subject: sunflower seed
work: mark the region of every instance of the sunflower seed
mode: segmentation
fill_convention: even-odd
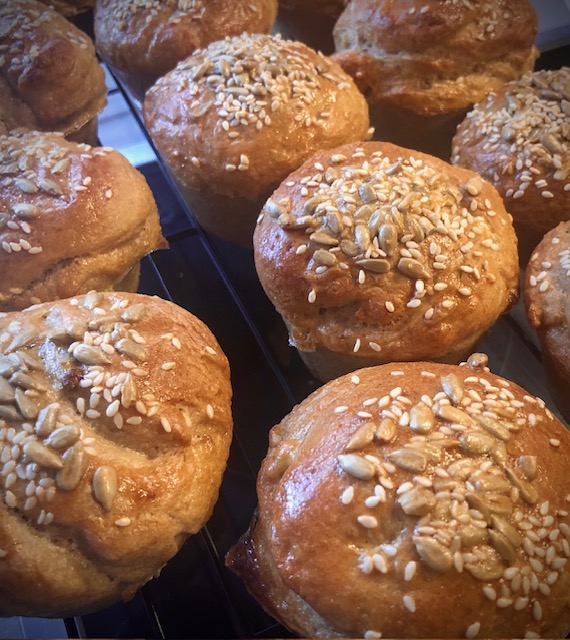
[[[319,204],[323,203],[326,199],[326,196],[317,196],[312,197],[305,201],[303,208],[304,213],[311,216],[314,215],[315,211]]]
[[[447,472],[452,478],[456,478],[460,480],[465,480],[478,468],[476,464],[471,460],[466,458],[460,458],[450,464],[447,468]]]
[[[479,370],[477,369],[483,370],[487,367],[488,361],[488,356],[483,353],[474,353],[467,358],[466,366],[472,369]]]
[[[560,141],[551,133],[544,133],[540,138],[540,143],[549,151],[554,154],[559,154],[563,153],[564,148]]]
[[[106,511],[110,511],[114,500],[118,492],[118,481],[117,474],[114,468],[106,465],[96,468],[93,475],[92,484],[93,493],[95,498],[103,507]]]
[[[345,455],[339,455],[338,458],[342,468],[347,474],[361,480],[368,480],[374,477],[375,471],[375,467],[371,462],[360,456],[353,454],[347,454]]]
[[[29,351],[20,351],[22,350],[14,352],[13,356],[17,357],[20,363],[23,367],[31,370],[42,371],[44,370],[44,364],[40,357]]]
[[[354,219],[363,219],[366,221],[368,221],[374,210],[369,204],[364,204],[357,209],[354,214]]]
[[[449,405],[440,405],[437,410],[437,415],[447,421],[465,426],[475,426],[475,422],[471,416],[464,411],[456,407]]]
[[[367,226],[359,225],[355,229],[354,233],[356,245],[358,246],[362,253],[365,253],[370,245],[370,233]]]
[[[313,259],[316,263],[320,265],[324,265],[330,267],[334,266],[338,261],[334,254],[327,250],[321,249],[317,249],[313,255]]]
[[[395,435],[396,431],[396,422],[389,418],[383,418],[377,428],[374,436],[377,441],[382,443],[386,443],[391,441]]]
[[[398,270],[408,277],[416,279],[417,278],[429,278],[429,273],[423,265],[419,261],[412,258],[408,258],[404,257],[399,260],[397,264]]]
[[[87,462],[81,441],[79,441],[66,451],[62,456],[63,466],[56,475],[56,483],[58,487],[64,490],[71,491],[77,487],[86,468]]]
[[[45,437],[51,433],[55,427],[59,408],[59,404],[50,404],[40,410],[35,425],[35,430],[38,435]]]
[[[492,513],[503,515],[507,515],[513,512],[513,503],[509,496],[498,493],[490,492],[486,492],[484,495],[488,507]]]
[[[23,219],[29,219],[34,218],[39,215],[39,211],[37,207],[30,203],[18,203],[11,206],[12,210],[16,217]]]
[[[102,293],[95,291],[90,291],[84,296],[83,305],[85,307],[92,310],[100,304],[102,300]]]
[[[340,248],[342,252],[346,255],[350,257],[356,257],[359,252],[358,248],[355,243],[347,239],[343,239],[340,243]]]
[[[494,529],[489,529],[488,534],[490,543],[504,561],[510,565],[514,563],[516,559],[516,549],[506,537],[500,532]]]
[[[129,373],[126,377],[124,382],[121,388],[121,402],[122,406],[128,409],[136,401],[137,397],[137,393],[136,384],[132,375]]]
[[[377,198],[376,193],[373,187],[368,183],[364,183],[360,185],[358,190],[360,198],[363,202],[368,203],[376,202]]]
[[[511,435],[509,429],[497,421],[485,416],[476,413],[473,417],[489,434],[505,442],[509,440]]]
[[[147,356],[146,350],[140,345],[130,339],[125,338],[118,341],[115,345],[116,349],[122,354],[128,358],[135,361],[140,362],[145,360]]]
[[[519,547],[523,544],[523,539],[516,529],[505,519],[493,514],[491,517],[491,526],[498,531],[515,547]]]
[[[423,536],[414,536],[413,540],[416,550],[427,566],[436,571],[441,572],[445,572],[449,570],[453,567],[453,556],[450,550],[431,537]]]
[[[346,451],[353,451],[361,449],[365,447],[373,441],[376,428],[375,422],[368,422],[363,425],[353,434],[345,448]]]
[[[16,421],[22,419],[18,411],[14,406],[8,405],[0,405],[0,418],[5,419],[11,421]]]
[[[28,389],[38,391],[45,392],[47,389],[44,384],[39,381],[38,379],[20,371],[16,371],[10,378],[10,383],[15,386],[25,389]]]
[[[374,273],[382,274],[387,273],[390,269],[390,264],[387,260],[383,259],[363,259],[355,261],[357,262],[355,263],[364,269]]]
[[[146,306],[141,303],[137,304],[131,305],[124,309],[121,314],[121,319],[125,322],[139,322],[145,316],[146,310]]]
[[[0,357],[0,376],[6,377],[10,377],[14,372],[18,370],[19,367],[17,361],[12,358],[14,357]]]
[[[484,492],[494,491],[501,492],[508,492],[510,489],[510,483],[503,475],[490,474],[481,472],[477,472],[468,478],[477,491]]]
[[[470,432],[461,433],[458,437],[459,442],[460,440],[461,447],[465,452],[471,455],[480,455],[489,452],[495,443],[495,441],[493,437],[483,432],[475,431],[468,431]]]
[[[486,543],[488,539],[488,529],[481,528],[470,524],[459,527],[458,534],[461,539],[462,546],[466,548]]]
[[[393,462],[402,469],[414,472],[415,473],[422,473],[427,468],[427,458],[425,454],[412,448],[401,448],[390,452],[387,456],[389,460]]]
[[[264,208],[267,212],[272,218],[276,219],[283,215],[286,215],[287,213],[280,205],[271,199],[269,199],[266,203]]]
[[[463,566],[472,576],[481,581],[487,582],[501,578],[503,574],[504,568],[498,557],[491,547],[486,547],[484,546],[479,549],[488,549],[489,552],[486,557],[475,563],[467,563]]]
[[[392,256],[397,247],[398,241],[398,236],[396,226],[387,223],[382,225],[378,233],[378,239],[380,247],[388,256]]]
[[[59,470],[62,469],[64,464],[61,458],[52,450],[45,445],[36,440],[32,440],[23,445],[23,452],[29,460],[38,464],[43,467]]]
[[[339,215],[336,211],[328,211],[324,218],[324,224],[327,229],[330,230],[333,235],[336,236],[340,234],[342,229],[342,223],[341,219]]]
[[[332,236],[324,231],[317,231],[309,235],[309,239],[317,244],[321,244],[327,246],[337,246],[339,243],[338,239]]]
[[[422,402],[421,402],[411,408],[410,413],[410,422],[409,424],[410,428],[419,433],[427,433],[431,431],[435,423],[435,418],[430,408]]]
[[[39,408],[32,398],[26,395],[23,389],[17,388],[15,392],[15,397],[17,406],[20,412],[24,418],[31,420],[36,418],[39,412]]]
[[[51,432],[51,433],[45,441],[46,444],[56,449],[66,449],[74,444],[80,438],[80,431],[78,427],[72,424],[73,425],[66,425],[58,428]]]
[[[483,497],[473,492],[468,492],[465,494],[465,498],[470,507],[480,512],[485,520],[490,524],[492,514],[491,510],[488,504]]]
[[[11,403],[15,401],[15,394],[14,389],[10,383],[4,378],[0,376],[0,403]]]
[[[10,353],[28,345],[36,338],[36,331],[33,329],[28,329],[20,332],[15,336],[8,346],[4,348],[5,354]]]
[[[532,481],[536,478],[537,472],[537,460],[536,456],[523,455],[518,458],[518,465],[522,473],[528,481]]]
[[[73,349],[72,353],[73,357],[81,363],[87,365],[99,365],[110,364],[109,360],[99,348],[94,347],[84,344],[79,344]]]
[[[459,404],[463,398],[464,394],[463,384],[453,372],[449,374],[441,377],[440,380],[443,390],[454,405]]]
[[[515,488],[516,487],[519,491],[521,496],[528,504],[535,504],[538,499],[538,492],[526,479],[522,477],[515,471],[507,467],[505,470],[507,476]]]
[[[436,499],[434,493],[427,488],[419,486],[421,487],[416,487],[400,495],[397,499],[397,501],[407,515],[423,516],[432,511],[436,503]]]
[[[505,467],[508,458],[507,449],[505,443],[501,441],[497,441],[494,445],[489,452],[494,462],[501,467]]]

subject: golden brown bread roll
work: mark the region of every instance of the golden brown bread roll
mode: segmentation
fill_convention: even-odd
[[[470,106],[481,99],[491,90],[532,70],[538,51],[534,45],[538,24],[537,14],[528,0],[409,0],[398,2],[390,0],[352,0],[336,23],[333,34],[337,53],[334,57],[351,76],[368,99],[376,138],[438,155],[448,161],[450,156],[450,142],[456,126]]]
[[[290,340],[315,376],[324,381],[360,367],[392,361],[428,359],[459,362],[506,309],[517,299],[519,273],[516,238],[510,219],[496,190],[473,172],[454,167],[437,158],[382,142],[365,142],[318,153],[285,180],[266,203],[254,232],[255,266],[263,288],[288,327]]]
[[[95,143],[97,114],[105,107],[107,94],[103,69],[98,62],[93,43],[89,37],[53,9],[36,0],[11,0],[0,7],[0,133],[7,133],[19,128],[59,131],[80,141]]]
[[[269,450],[257,478],[258,509],[247,532],[226,556],[226,564],[241,576],[249,590],[271,614],[301,637],[404,638],[519,638],[564,637],[570,629],[570,521],[569,432],[539,400],[515,384],[488,372],[483,354],[475,354],[464,367],[430,363],[397,363],[363,369],[326,384],[295,408],[270,433]]]
[[[526,264],[534,248],[546,233],[561,221],[570,218],[570,66],[555,70],[537,71],[492,92],[472,109],[460,125],[454,138],[452,162],[478,172],[496,187],[503,198],[507,209],[512,216],[519,240],[519,250],[522,264]]]
[[[94,147],[69,141],[57,133],[25,132],[18,135],[0,137],[0,271],[4,274],[0,282],[0,310],[18,310],[33,304],[97,290],[118,289],[137,290],[140,259],[153,250],[165,247],[154,197],[144,177],[118,151],[105,147]]]
[[[142,101],[146,91],[158,78],[175,67],[178,62],[190,55],[196,50],[224,37],[244,33],[270,33],[277,14],[277,0],[236,0],[229,2],[222,0],[179,0],[168,2],[149,2],[145,0],[97,0],[94,23],[96,46],[102,57],[117,76],[131,91],[136,98]]]
[[[362,139],[369,135],[368,106],[352,81],[334,62],[300,42],[286,41],[277,36],[244,34],[215,42],[180,63],[147,92],[143,112],[146,125],[158,150],[201,225],[220,236],[250,246],[256,219],[265,201],[279,182],[315,151]]]
[[[225,467],[232,434],[231,393],[228,363],[210,330],[189,312],[163,299],[135,294],[91,292],[84,296],[41,305],[0,317],[0,439],[2,455],[0,522],[0,614],[5,615],[70,616],[97,609],[121,599],[128,599],[174,555],[188,535],[197,532],[211,515]]]
[[[569,337],[570,315],[570,290],[568,281],[570,273],[570,221],[563,221],[546,234],[533,253],[525,271],[524,290],[524,299],[529,323],[537,332],[542,348],[542,362],[546,373],[550,393],[566,421],[570,423],[570,342]]]

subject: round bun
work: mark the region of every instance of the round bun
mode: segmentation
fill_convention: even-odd
[[[97,0],[94,23],[96,46],[103,59],[138,99],[142,100],[147,89],[161,76],[175,67],[178,62],[210,43],[229,35],[239,35],[244,32],[257,33],[270,33],[277,14],[277,0],[236,0],[229,2],[221,0],[180,0],[173,2],[149,2],[145,0]]]
[[[369,124],[367,103],[350,78],[330,59],[299,42],[288,41],[276,36],[245,34],[215,42],[178,64],[176,68],[158,81],[146,94],[143,113],[147,129],[173,177],[177,182],[202,226],[218,235],[250,246],[256,219],[266,199],[285,177],[316,151],[363,139],[368,135]]]
[[[381,142],[365,142],[318,153],[285,180],[266,203],[254,234],[255,265],[262,286],[288,327],[291,345],[295,346],[315,376],[325,381],[359,367],[393,361],[426,359],[459,362],[494,323],[517,299],[519,273],[516,238],[510,219],[496,190],[473,172],[457,168],[437,158]]]
[[[478,172],[495,186],[503,198],[507,209],[511,213],[518,236],[522,263],[526,263],[532,251],[546,232],[570,216],[570,66],[555,70],[537,71],[492,92],[481,102],[477,104],[460,125],[454,138],[452,162]]]
[[[232,436],[231,393],[228,363],[210,330],[192,314],[165,300],[141,295],[93,292],[81,297],[39,305],[21,312],[5,314],[0,318],[0,366],[2,373],[2,419],[0,431],[2,458],[0,521],[0,576],[3,586],[0,596],[1,615],[75,616],[130,597],[175,554],[188,535],[197,532],[209,518],[218,494]]]
[[[105,107],[107,93],[103,69],[97,59],[93,43],[89,37],[52,8],[36,0],[11,0],[2,4],[0,17],[0,133],[7,133],[19,128],[60,131],[81,141],[95,142],[97,114]]]
[[[532,70],[538,51],[534,45],[538,27],[537,15],[528,0],[492,0],[484,3],[453,0],[409,0],[402,2],[387,0],[352,0],[336,23],[333,34],[337,53],[334,57],[354,79],[370,104],[372,122],[376,129],[375,137],[439,155],[449,161],[451,139],[455,127],[473,103],[479,101],[491,90]]]
[[[66,17],[72,17],[85,12],[94,8],[95,4],[95,0],[40,0],[45,4],[51,6]]]
[[[569,302],[570,290],[568,282],[570,267],[570,221],[563,221],[546,234],[533,253],[525,271],[524,298],[529,323],[537,331],[542,347],[542,363],[545,369],[550,393],[566,421],[570,423],[570,343],[568,339],[570,323],[570,306]]]
[[[104,147],[94,147],[69,141],[58,133],[26,132],[12,136],[0,136],[0,271],[4,274],[0,283],[0,310],[20,310],[32,304],[85,293],[91,290],[137,289],[140,259],[155,249],[165,247],[154,197],[144,177],[117,151]]]
[[[247,533],[226,557],[226,564],[238,574],[267,611],[301,637],[398,638],[518,638],[565,637],[570,629],[568,597],[570,590],[570,478],[567,471],[570,452],[570,434],[541,401],[513,383],[492,374],[482,366],[487,359],[478,353],[463,367],[430,363],[400,363],[368,368],[326,384],[299,405],[271,431],[268,453],[257,478],[258,510]]]

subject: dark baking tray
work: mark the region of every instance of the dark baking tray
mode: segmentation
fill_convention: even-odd
[[[201,532],[188,540],[158,576],[140,590],[132,600],[89,615],[57,621],[17,618],[0,622],[0,637],[47,637],[62,636],[88,638],[264,638],[291,637],[290,633],[268,616],[246,591],[240,581],[224,567],[223,556],[246,529],[256,504],[255,483],[257,471],[266,451],[268,432],[291,408],[320,385],[308,372],[295,350],[288,346],[285,327],[261,288],[255,272],[252,251],[203,234],[173,185],[156,155],[152,161],[137,167],[145,176],[155,195],[169,249],[158,251],[143,261],[140,291],[169,299],[195,314],[210,327],[230,361],[233,391],[234,436],[228,465],[213,516]],[[520,303],[510,314],[500,319],[477,348],[488,354],[492,370],[544,398],[550,408],[557,412],[547,393],[536,339],[526,323]],[[570,62],[570,48],[566,47],[549,51],[540,58],[539,67],[554,68]],[[145,136],[137,107],[117,84],[136,125]],[[87,14],[80,23],[90,32],[90,18]]]

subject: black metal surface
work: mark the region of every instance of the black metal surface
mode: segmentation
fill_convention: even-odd
[[[233,391],[234,439],[219,498],[212,517],[203,531],[189,539],[158,576],[145,586],[132,600],[89,615],[63,621],[68,637],[103,638],[252,638],[291,637],[287,630],[275,623],[248,594],[239,580],[224,568],[223,556],[246,529],[256,505],[255,482],[257,471],[266,451],[268,431],[296,404],[320,385],[307,371],[295,350],[288,346],[285,327],[263,292],[256,275],[251,251],[206,235],[200,230],[158,160],[140,167],[155,195],[169,248],[155,253],[143,262],[140,291],[169,299],[193,313],[209,326],[230,361]],[[554,410],[546,391],[539,352],[519,314],[513,313],[499,321],[477,348],[489,354],[491,370],[510,379],[545,399]],[[559,66],[568,54],[567,49],[548,54],[541,66]],[[29,624],[22,633],[28,637],[45,637],[51,631]],[[140,122],[135,106],[129,103],[134,117]]]

